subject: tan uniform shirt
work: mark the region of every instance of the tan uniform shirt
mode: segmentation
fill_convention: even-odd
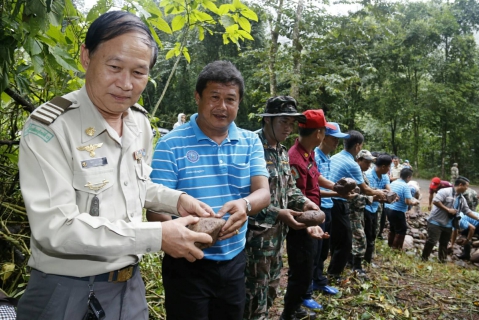
[[[152,132],[147,117],[140,112],[128,109],[123,116],[123,134],[120,139],[115,131],[110,127],[92,103],[84,87],[80,90],[63,96],[74,103],[49,126],[31,118],[26,122],[22,135],[19,160],[20,182],[32,233],[30,266],[46,273],[81,277],[99,274],[118,269],[138,261],[142,253],[160,251],[162,235],[160,222],[142,222],[142,208],[177,213],[177,202],[181,193],[151,182],[149,176],[151,169],[149,165],[152,148]],[[99,216],[93,216],[89,214],[95,195],[98,199]]]
[[[400,178],[400,173],[403,168],[403,166],[399,164],[398,165],[396,168],[394,165],[394,163],[392,163],[390,169],[390,178],[396,179]]]

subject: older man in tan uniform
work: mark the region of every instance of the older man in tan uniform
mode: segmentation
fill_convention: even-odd
[[[152,145],[152,131],[144,109],[136,104],[148,80],[148,72],[156,59],[156,45],[147,27],[135,16],[126,12],[116,11],[102,15],[91,25],[81,52],[81,62],[86,71],[85,85],[82,89],[54,99],[37,108],[25,124],[20,145],[19,167],[21,187],[32,232],[30,265],[32,272],[26,291],[18,304],[18,319],[104,319],[148,319],[144,285],[137,267],[141,254],[163,250],[174,257],[184,257],[191,261],[202,258],[204,253],[194,246],[194,241],[211,242],[211,236],[190,231],[184,226],[198,221],[191,215],[210,216],[214,214],[210,207],[186,194],[152,183],[149,178],[151,170],[149,164]],[[167,222],[142,222],[142,207],[189,217]]]

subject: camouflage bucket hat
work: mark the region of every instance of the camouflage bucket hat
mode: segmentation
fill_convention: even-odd
[[[266,117],[289,116],[296,117],[299,123],[306,123],[306,117],[302,114],[297,111],[297,103],[295,99],[289,96],[276,96],[278,97],[269,98],[266,104],[264,113],[258,115],[262,117],[268,116]]]

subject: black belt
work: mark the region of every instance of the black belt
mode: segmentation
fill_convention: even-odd
[[[138,263],[134,265],[130,265],[120,269],[108,272],[94,276],[94,282],[113,282],[111,283],[125,282],[130,279],[134,276],[138,268]],[[90,276],[82,277],[64,276],[75,280],[88,281],[90,280]]]

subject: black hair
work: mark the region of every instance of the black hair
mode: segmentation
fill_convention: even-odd
[[[318,128],[303,128],[298,126],[298,131],[300,136],[303,137],[307,137],[309,136],[318,130]]]
[[[199,75],[197,80],[195,89],[201,98],[203,90],[206,88],[208,82],[214,82],[226,84],[232,83],[236,84],[239,88],[240,99],[242,99],[244,92],[244,81],[242,76],[239,70],[229,61],[214,61],[205,66]]]
[[[152,68],[156,62],[158,53],[158,47],[148,27],[143,23],[139,17],[131,13],[123,11],[111,11],[101,15],[95,20],[88,29],[85,40],[85,46],[88,50],[90,55],[94,54],[99,45],[102,43],[127,33],[138,32],[147,36],[148,40],[145,44],[152,48],[152,56],[149,67]]]
[[[391,156],[393,160],[396,159],[400,159],[395,155],[391,155]]]
[[[379,154],[376,159],[376,163],[375,161],[376,166],[381,167],[379,166],[387,165],[385,166],[391,165],[392,161],[392,159],[390,155],[386,154]]]
[[[377,158],[381,153],[378,151],[373,151],[371,152],[372,156]]]
[[[359,132],[354,130],[350,130],[346,133],[350,135],[349,138],[345,138],[343,142],[345,151],[346,150],[349,150],[353,148],[357,143],[361,144],[364,142],[364,138],[362,134]]]
[[[406,180],[407,178],[412,177],[413,173],[413,170],[409,168],[403,168],[400,172],[400,177],[402,180]]]
[[[459,176],[455,181],[454,186],[459,186],[459,185],[468,183],[471,181],[467,178],[462,176]]]

